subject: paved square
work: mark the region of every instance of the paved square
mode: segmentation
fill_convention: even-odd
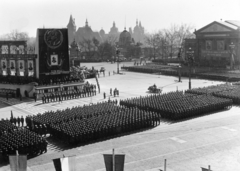
[[[198,117],[176,123],[165,120],[156,128],[118,137],[112,138],[82,146],[68,147],[60,142],[56,142],[50,138],[47,138],[49,144],[47,153],[28,160],[28,170],[33,171],[54,171],[52,159],[64,156],[76,155],[77,163],[77,168],[82,171],[104,171],[105,169],[103,158],[103,154],[111,154],[113,147],[116,153],[125,154],[125,171],[148,171],[146,170],[156,171],[163,168],[165,158],[167,160],[167,171],[200,171],[202,167],[206,167],[210,164],[213,171],[223,170],[228,171],[239,170],[240,166],[240,138],[239,134],[240,130],[240,110],[238,106],[235,106],[229,110],[221,111],[203,116]],[[15,99],[7,101],[3,98],[0,98],[0,118],[10,117],[11,109],[16,117],[17,116],[40,113],[50,110],[61,110],[69,107],[105,101],[109,99],[123,99],[148,95],[147,88],[155,83],[159,87],[163,87],[163,93],[179,90],[179,91],[188,89],[188,78],[183,78],[181,83],[177,82],[178,78],[159,75],[145,74],[129,72],[122,72],[125,74],[119,75],[112,75],[104,77],[101,75],[99,79],[101,89],[101,93],[93,97],[63,101],[63,103],[56,103],[42,104],[40,100],[36,102],[30,99],[25,99],[21,102]],[[192,79],[192,87],[200,87],[219,84],[223,82]],[[100,63],[96,64],[83,64],[89,67],[93,66],[98,69],[103,66],[112,73],[116,68],[115,64]],[[116,97],[109,96],[110,92],[110,88],[115,88],[119,89],[120,95]],[[9,170],[9,165],[1,165],[0,171],[5,171]],[[103,100],[103,92],[106,92],[108,97]],[[89,82],[96,83],[95,79],[90,79]],[[128,66],[128,63],[123,64]]]

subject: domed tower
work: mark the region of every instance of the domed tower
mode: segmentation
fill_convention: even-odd
[[[140,42],[140,37],[141,33],[140,32],[140,28],[138,24],[138,19],[136,22],[136,26],[134,28],[133,33],[133,37],[135,41],[136,42]]]
[[[119,38],[119,42],[118,43],[120,48],[124,48],[130,45],[132,41],[131,36],[131,35],[126,29],[126,27],[123,32],[120,34]]]
[[[105,31],[102,29],[104,28],[102,28],[99,33],[103,41],[105,40],[106,34],[105,36]]]
[[[72,15],[70,15],[70,17],[69,22],[67,26],[68,30],[68,43],[69,45],[73,42],[75,37],[76,31],[75,19],[72,18]]]
[[[118,29],[116,26],[115,22],[113,22],[113,25],[110,30],[109,35],[112,35],[118,38],[119,34]]]

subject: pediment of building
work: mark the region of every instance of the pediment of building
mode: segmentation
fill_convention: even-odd
[[[200,33],[213,32],[231,32],[232,30],[232,29],[217,23],[213,23],[205,27],[198,31],[200,31]]]

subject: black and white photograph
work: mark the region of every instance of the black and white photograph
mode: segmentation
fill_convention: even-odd
[[[240,0],[235,0],[0,0],[0,62],[0,171],[221,171],[240,171]]]

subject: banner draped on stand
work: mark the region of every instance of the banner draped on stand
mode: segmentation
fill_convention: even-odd
[[[124,167],[125,155],[123,154],[116,154],[114,155],[115,157],[115,171],[124,171]],[[103,154],[104,158],[105,165],[106,167],[106,171],[113,171],[113,155],[111,154]]]
[[[76,168],[76,160],[75,156],[69,156],[71,157],[67,157],[61,158],[53,159],[54,166],[56,171],[77,171]]]
[[[25,155],[11,155],[13,156],[9,156],[10,167],[11,171],[27,171],[27,156]]]

